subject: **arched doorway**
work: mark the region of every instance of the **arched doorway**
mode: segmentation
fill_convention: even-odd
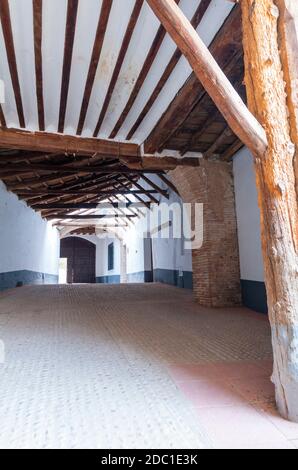
[[[96,281],[95,267],[96,261],[96,246],[92,243],[84,239],[77,237],[69,237],[61,240],[60,253],[60,258],[64,258],[67,259],[67,283],[95,283]]]

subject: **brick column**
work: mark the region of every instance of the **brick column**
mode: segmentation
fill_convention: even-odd
[[[229,163],[207,161],[202,159],[201,166],[197,168],[178,168],[170,173],[170,177],[179,191],[184,202],[204,204],[204,241],[201,249],[193,251],[193,285],[195,297],[201,305],[212,307],[236,306],[241,304],[239,258],[235,204],[232,168]]]

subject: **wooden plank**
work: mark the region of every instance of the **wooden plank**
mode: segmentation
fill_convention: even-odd
[[[68,0],[67,12],[66,27],[65,36],[64,53],[63,66],[61,87],[59,117],[58,130],[59,134],[64,132],[65,119],[69,87],[71,67],[75,34],[78,8],[78,0]]]
[[[42,50],[42,22],[43,0],[33,0],[33,20],[34,42],[35,67],[36,85],[36,93],[38,113],[39,128],[40,132],[45,130],[45,116],[44,109],[43,86],[43,73]]]
[[[208,49],[198,35],[188,20],[173,0],[146,0],[149,4],[174,41],[188,60],[198,78],[226,120],[233,131],[253,153],[257,153],[261,155],[265,154],[268,144],[266,134],[263,128],[246,106],[210,53]]]
[[[160,94],[165,84],[169,78],[181,57],[182,54],[179,48],[177,48],[171,58],[165,69],[163,74],[150,97],[140,115],[130,130],[126,138],[130,140],[133,136],[151,109],[156,100]],[[191,22],[194,28],[197,28],[201,21],[206,11],[210,4],[211,0],[202,0],[199,5],[193,17]]]
[[[8,62],[14,93],[20,126],[22,128],[26,127],[22,100],[16,58],[13,36],[11,22],[9,6],[8,0],[0,0],[0,16],[6,50]]]
[[[181,127],[195,107],[206,93],[204,88],[193,72],[186,83],[181,89],[144,143],[145,152],[148,153],[159,151],[166,147],[167,142],[177,131]],[[240,6],[235,6],[210,45],[209,50],[222,69],[224,69],[232,62],[233,58],[242,48],[242,27]]]
[[[121,47],[117,60],[113,73],[106,96],[93,135],[93,137],[97,137],[99,133],[111,100],[122,66],[134,31],[137,22],[144,2],[144,0],[136,0],[135,5],[130,18],[128,25]]]
[[[16,129],[10,129],[0,128],[0,147],[5,148],[10,148],[31,151],[36,151],[45,152],[87,155],[92,155],[96,154],[111,157],[131,156],[136,157],[141,153],[138,145],[130,143],[123,143],[101,139],[87,138],[43,132],[32,132]]]
[[[99,61],[101,54],[106,31],[110,15],[113,0],[103,0],[99,19],[96,34],[91,58],[84,93],[80,114],[77,130],[77,135],[81,135],[84,125],[88,108],[93,87],[96,73]]]
[[[163,42],[166,32],[163,26],[161,25],[158,30],[147,56],[140,73],[136,81],[133,89],[130,95],[129,99],[116,124],[114,128],[109,137],[110,138],[114,139],[122,126],[130,111],[143,85]],[[181,0],[175,0],[177,4]]]

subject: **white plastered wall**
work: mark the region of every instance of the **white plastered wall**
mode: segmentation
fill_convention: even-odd
[[[44,220],[23,202],[10,192],[7,191],[4,184],[0,181],[0,273],[26,270],[53,275],[58,275],[58,270],[59,248],[60,244],[58,232],[52,225]]]

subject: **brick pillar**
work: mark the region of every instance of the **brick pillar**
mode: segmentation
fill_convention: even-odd
[[[204,241],[201,249],[193,251],[193,285],[195,297],[201,305],[212,307],[236,306],[241,304],[239,258],[235,204],[232,168],[230,164],[223,162],[206,161],[202,159],[200,168],[179,167],[170,173],[171,178],[179,191],[184,202],[191,203],[204,203]]]

